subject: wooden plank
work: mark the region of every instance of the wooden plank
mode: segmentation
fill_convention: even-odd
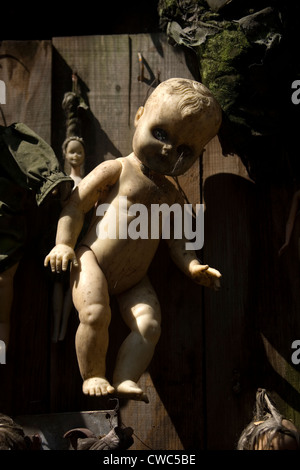
[[[203,413],[201,409],[202,399],[202,352],[199,337],[201,333],[201,290],[198,286],[194,286],[174,265],[168,256],[166,248],[162,245],[153,263],[149,274],[160,300],[162,309],[162,334],[147,377],[148,388],[151,398],[148,408],[147,419],[143,422],[142,413],[137,414],[136,425],[132,424],[140,440],[135,439],[135,449],[145,449],[145,444],[154,449],[183,449],[201,445],[203,441]],[[138,107],[144,104],[145,99],[152,91],[151,83],[155,77],[162,81],[172,77],[193,78],[186,65],[183,53],[169,46],[164,35],[131,35],[132,70],[131,101],[131,117],[132,123]],[[198,165],[196,164],[184,177],[179,178],[180,183],[192,203],[200,202],[200,183]],[[130,403],[122,409],[122,419],[127,421],[133,417],[138,404]],[[140,82],[136,79],[140,74],[138,58],[140,52],[146,64],[144,82]],[[191,399],[196,393],[197,400]]]
[[[207,386],[207,449],[234,449],[241,432],[252,418],[256,390],[259,386],[270,391],[281,412],[299,426],[299,369],[291,363],[292,341],[298,338],[299,324],[299,268],[298,252],[299,220],[296,226],[291,245],[286,254],[279,258],[278,251],[284,240],[285,227],[291,198],[290,189],[277,183],[259,185],[250,180],[238,157],[223,157],[217,139],[209,145],[203,160],[203,196],[205,204],[205,241],[204,246],[205,258],[218,267],[223,275],[221,291],[216,294],[205,291],[205,322]]]
[[[169,258],[166,247],[162,245],[151,267],[150,276],[160,299],[163,315],[161,337],[147,377],[148,388],[151,395],[151,402],[144,407],[145,412],[137,415],[136,428],[140,441],[135,439],[136,449],[144,449],[148,446],[153,449],[183,449],[203,446],[204,421],[202,387],[203,374],[202,363],[203,355],[201,339],[202,329],[202,289],[192,283],[177,269]],[[161,81],[174,77],[193,78],[186,64],[183,52],[169,46],[164,35],[131,35],[132,64],[131,107],[131,121],[133,122],[136,111],[143,103],[152,90],[151,84],[156,77]],[[191,203],[195,204],[200,202],[200,184],[199,161],[183,176],[178,179]],[[122,411],[122,420],[132,419],[138,404],[130,402]],[[140,74],[138,53],[141,53],[145,63],[145,82],[140,82],[136,79]],[[143,414],[146,413],[147,419],[143,422]]]
[[[6,103],[1,106],[0,125],[9,125],[15,122],[21,122],[25,123],[40,136],[50,143],[51,130],[50,124],[51,120],[51,91],[52,49],[50,41],[1,41],[0,46],[0,79],[3,80],[6,86]]]
[[[261,193],[264,202],[263,206],[265,217],[261,231],[262,251],[264,255],[264,265],[271,275],[266,278],[261,272],[258,280],[259,286],[257,294],[257,315],[256,324],[259,331],[262,352],[261,356],[260,371],[265,388],[270,390],[282,414],[292,420],[298,428],[300,424],[299,391],[300,376],[299,365],[292,362],[292,341],[299,339],[300,322],[299,313],[300,303],[299,292],[300,286],[299,263],[299,239],[300,233],[299,216],[296,222],[290,245],[282,256],[278,257],[278,251],[283,243],[285,235],[285,227],[290,207],[292,196],[292,187],[273,183],[265,188]]]
[[[249,383],[253,377],[250,373],[253,358],[251,345],[253,340],[251,298],[255,274],[252,265],[256,251],[255,234],[257,223],[255,218],[256,204],[255,184],[249,179],[238,157],[234,156],[223,157],[218,140],[216,137],[208,146],[203,158],[203,200],[205,204],[205,237],[204,246],[205,260],[220,271],[223,277],[221,290],[217,293],[205,291],[205,321],[206,361],[207,431],[207,447],[211,450],[233,449],[238,435],[247,423],[247,416],[251,415],[253,407],[253,389]]]

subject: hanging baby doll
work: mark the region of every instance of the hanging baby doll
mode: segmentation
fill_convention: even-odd
[[[113,394],[130,399],[148,401],[147,395],[137,383],[150,363],[160,336],[161,314],[159,300],[147,274],[150,265],[157,250],[165,225],[161,216],[155,225],[152,216],[152,209],[159,207],[171,208],[175,203],[181,212],[185,204],[181,193],[166,176],[176,177],[186,172],[201,155],[206,145],[217,133],[221,124],[222,115],[220,107],[208,89],[198,82],[180,78],[173,78],[160,83],[148,98],[144,106],[139,108],[134,121],[135,130],[132,142],[132,152],[127,156],[102,162],[89,173],[73,191],[68,205],[64,207],[57,228],[56,245],[45,258],[45,266],[50,265],[52,272],[67,271],[70,261],[72,265],[71,272],[73,299],[80,321],[75,340],[78,363],[83,382],[82,389],[84,394],[102,396]],[[221,274],[215,269],[200,263],[194,250],[186,246],[186,236],[175,234],[174,221],[170,219],[170,237],[165,237],[172,260],[189,278],[198,284],[215,289],[219,288]],[[130,332],[119,349],[112,377],[106,378],[106,355],[111,331],[109,327],[111,315],[110,296],[117,297],[121,315]],[[142,235],[131,232],[132,223],[138,222],[133,212],[138,206],[143,212],[142,226],[148,230]],[[95,216],[83,238],[78,242],[87,213],[95,208]],[[156,233],[148,231],[150,224]]]
[[[284,418],[280,413],[265,389],[258,389],[256,395],[256,408],[253,419],[243,431],[238,441],[237,450],[299,450],[299,434],[297,429],[291,421]]]

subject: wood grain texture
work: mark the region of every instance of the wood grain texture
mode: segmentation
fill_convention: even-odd
[[[49,143],[51,136],[51,104],[52,62],[52,48],[51,41],[35,41],[2,41],[0,44],[0,77],[5,82],[6,88],[6,104],[1,106],[0,125],[9,125],[15,122],[23,122]]]

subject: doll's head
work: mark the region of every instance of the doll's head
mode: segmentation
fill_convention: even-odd
[[[172,78],[161,83],[153,92],[148,99],[144,107],[140,107],[136,115],[135,122],[136,129],[133,139],[133,152],[143,165],[156,172],[167,175],[175,176],[185,173],[202,153],[205,146],[217,133],[221,124],[221,108],[209,90],[199,82],[188,79]]]
[[[85,157],[85,150],[84,143],[82,138],[75,136],[73,136],[66,139],[63,144],[63,155],[67,163],[72,167],[80,167],[84,163]]]
[[[243,431],[239,439],[237,450],[299,450],[299,434],[297,429],[293,423],[282,416],[277,409],[275,405],[264,389],[258,389],[256,396],[256,410],[253,419]]]

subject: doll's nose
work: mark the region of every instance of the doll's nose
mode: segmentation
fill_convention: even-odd
[[[162,149],[162,155],[164,156],[168,156],[172,150],[172,145],[166,144],[165,144]]]

